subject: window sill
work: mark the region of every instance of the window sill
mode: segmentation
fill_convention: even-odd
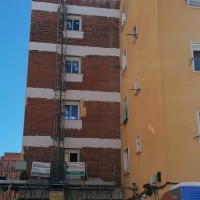
[[[66,73],[66,82],[83,82],[83,74],[76,74]]]
[[[65,118],[64,128],[67,129],[78,129],[78,130],[82,129],[82,120],[66,120]]]
[[[198,70],[194,70],[193,68],[192,72],[195,73],[200,73],[200,71]]]
[[[84,32],[83,31],[79,31],[67,30],[67,38],[83,39],[84,37]]]

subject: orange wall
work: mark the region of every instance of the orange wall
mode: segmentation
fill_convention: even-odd
[[[138,184],[142,190],[142,185],[150,181],[150,177],[159,170],[162,174],[162,183],[169,181],[177,182],[188,181],[200,181],[200,150],[198,141],[192,138],[198,134],[197,119],[196,111],[200,109],[200,94],[199,90],[200,80],[200,74],[193,72],[188,60],[192,57],[190,41],[200,41],[200,19],[200,8],[191,8],[186,6],[184,0],[126,0],[127,10],[127,19],[125,24],[120,33],[120,42],[121,54],[126,46],[128,59],[127,70],[121,74],[121,102],[127,94],[128,96],[128,121],[125,125],[121,125],[122,151],[122,186],[130,186],[134,181]],[[130,167],[128,176],[123,174],[123,151],[129,146],[130,158]],[[139,80],[141,92],[135,97],[132,90],[134,80],[137,76]],[[135,138],[139,134],[141,138],[142,148],[141,154],[136,155]],[[132,32],[133,26],[137,23],[138,31],[138,38],[134,44],[132,42],[132,36],[125,35]],[[121,1],[121,10],[125,2]]]
[[[191,41],[200,41],[200,21],[196,19],[200,18],[200,8],[195,8],[187,7],[182,0],[172,1],[174,0],[164,0],[159,2],[159,17],[160,53],[162,74],[163,90],[164,126],[165,134],[164,141],[165,139],[166,172],[168,180],[171,180],[179,182],[186,181],[200,181],[200,174],[199,170],[200,164],[200,150],[198,140],[193,139],[194,136],[198,135],[197,116],[196,111],[200,109],[200,94],[199,90],[200,80],[200,73],[192,71],[192,65],[189,66],[189,59],[192,58],[191,49]]]

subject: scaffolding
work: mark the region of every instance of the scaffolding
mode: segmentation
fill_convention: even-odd
[[[65,58],[67,53],[66,42],[67,39],[66,34],[65,25],[67,17],[67,0],[58,0],[57,21],[57,40],[56,63],[56,67],[55,90],[55,101],[54,114],[55,112],[54,121],[54,125],[53,144],[51,162],[51,176],[52,180],[57,181],[61,180],[63,179],[64,171],[64,165],[63,167],[61,163],[64,161],[64,132],[63,134],[64,127],[64,123],[65,101]]]
[[[32,176],[29,167],[32,166],[32,162],[24,161],[2,160],[4,161],[0,161],[0,200],[10,200],[39,199],[49,199],[50,191],[61,191],[64,197],[63,200],[72,200],[103,199],[101,200],[110,199],[121,199],[120,193],[120,189],[116,187],[116,165],[113,163],[102,163],[90,162],[86,163],[85,174],[77,179],[68,179],[64,181],[60,182],[56,184],[52,183],[49,177],[44,178],[40,177],[36,177]],[[27,169],[23,168],[23,169],[16,168],[18,162],[26,163]],[[101,169],[103,165],[106,165],[109,170],[105,171],[106,170]],[[65,162],[62,163],[64,166]]]

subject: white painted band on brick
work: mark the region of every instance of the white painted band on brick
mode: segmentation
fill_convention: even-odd
[[[111,17],[115,18],[119,18],[119,10],[115,9],[102,8],[92,7],[80,6],[72,5],[68,5],[67,8],[67,12],[70,14],[81,15],[96,16]],[[58,5],[57,4],[41,2],[32,2],[32,10],[46,11],[49,12],[57,12]],[[117,4],[117,1],[116,2]]]
[[[119,139],[109,139],[91,138],[65,138],[64,143],[64,147],[67,148],[81,148],[85,147],[98,148],[107,148],[120,149],[121,147],[121,140]],[[53,145],[53,141],[51,137],[49,136],[23,136],[23,147],[49,147]]]
[[[22,144],[25,148],[25,146],[30,147],[48,147],[52,146],[53,142],[52,138],[49,136],[23,136],[23,139]]]
[[[71,38],[82,39],[84,38],[84,32],[82,31],[67,31],[67,35],[66,33],[67,38]]]
[[[53,89],[41,88],[35,88],[27,87],[26,90],[26,97],[32,98],[36,98],[51,99],[55,99],[55,93]]]
[[[68,100],[79,100],[83,99],[85,101],[92,101],[109,102],[120,102],[120,93],[116,92],[107,92],[93,91],[75,90],[67,90],[65,95],[65,99]],[[34,98],[51,99],[55,99],[55,93],[53,89],[35,88],[27,87],[26,92],[26,97],[29,98]]]
[[[106,17],[119,18],[120,15],[119,10],[115,9],[102,8],[92,7],[80,6],[72,5],[68,5],[68,13],[70,14],[81,15],[98,16]]]
[[[109,148],[120,149],[121,147],[121,140],[119,139],[109,139],[91,138],[65,138],[64,142],[64,146],[66,146],[68,148],[81,148],[85,147],[100,148]]]
[[[65,120],[64,124],[64,128],[67,129],[78,129],[78,130],[82,129],[82,120]]]
[[[83,82],[83,74],[66,74],[66,82]]]
[[[67,55],[72,56],[81,56],[94,55],[103,56],[115,56],[119,57],[120,53],[119,49],[115,48],[108,48],[96,47],[82,46],[68,45],[64,47],[67,49]],[[29,50],[45,51],[50,52],[56,52],[56,48],[57,46],[56,44],[48,43],[30,42],[29,45]]]
[[[32,10],[46,11],[49,12],[57,12],[58,6],[57,4],[50,3],[40,2],[36,2],[32,1]]]
[[[65,98],[68,100],[78,100],[83,99],[85,101],[92,101],[109,102],[120,102],[120,94],[116,92],[108,92],[90,91],[72,90],[68,90],[67,89]]]

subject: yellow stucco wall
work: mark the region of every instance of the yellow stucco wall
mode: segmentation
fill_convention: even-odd
[[[145,183],[150,182],[150,176],[160,170],[162,174],[162,183],[169,181],[175,182],[196,181],[200,181],[200,149],[198,141],[192,138],[198,134],[197,116],[196,112],[200,109],[200,73],[192,71],[192,65],[189,66],[189,60],[192,56],[191,51],[191,41],[200,41],[200,8],[191,8],[187,6],[183,0],[126,0],[127,14],[126,22],[120,33],[121,55],[124,48],[127,48],[127,57],[128,61],[127,68],[121,75],[121,101],[128,95],[128,121],[125,125],[121,124],[122,150],[122,186],[130,186],[135,181],[140,187]],[[129,174],[124,175],[123,170],[123,152],[129,146]],[[138,134],[141,138],[142,150],[141,154],[136,155],[135,141]],[[139,83],[141,90],[139,94],[135,96],[132,90],[135,77],[139,79]],[[131,33],[135,24],[137,24],[138,34],[138,39],[133,43],[133,37],[126,34]],[[120,3],[121,10],[125,1],[122,0]]]

